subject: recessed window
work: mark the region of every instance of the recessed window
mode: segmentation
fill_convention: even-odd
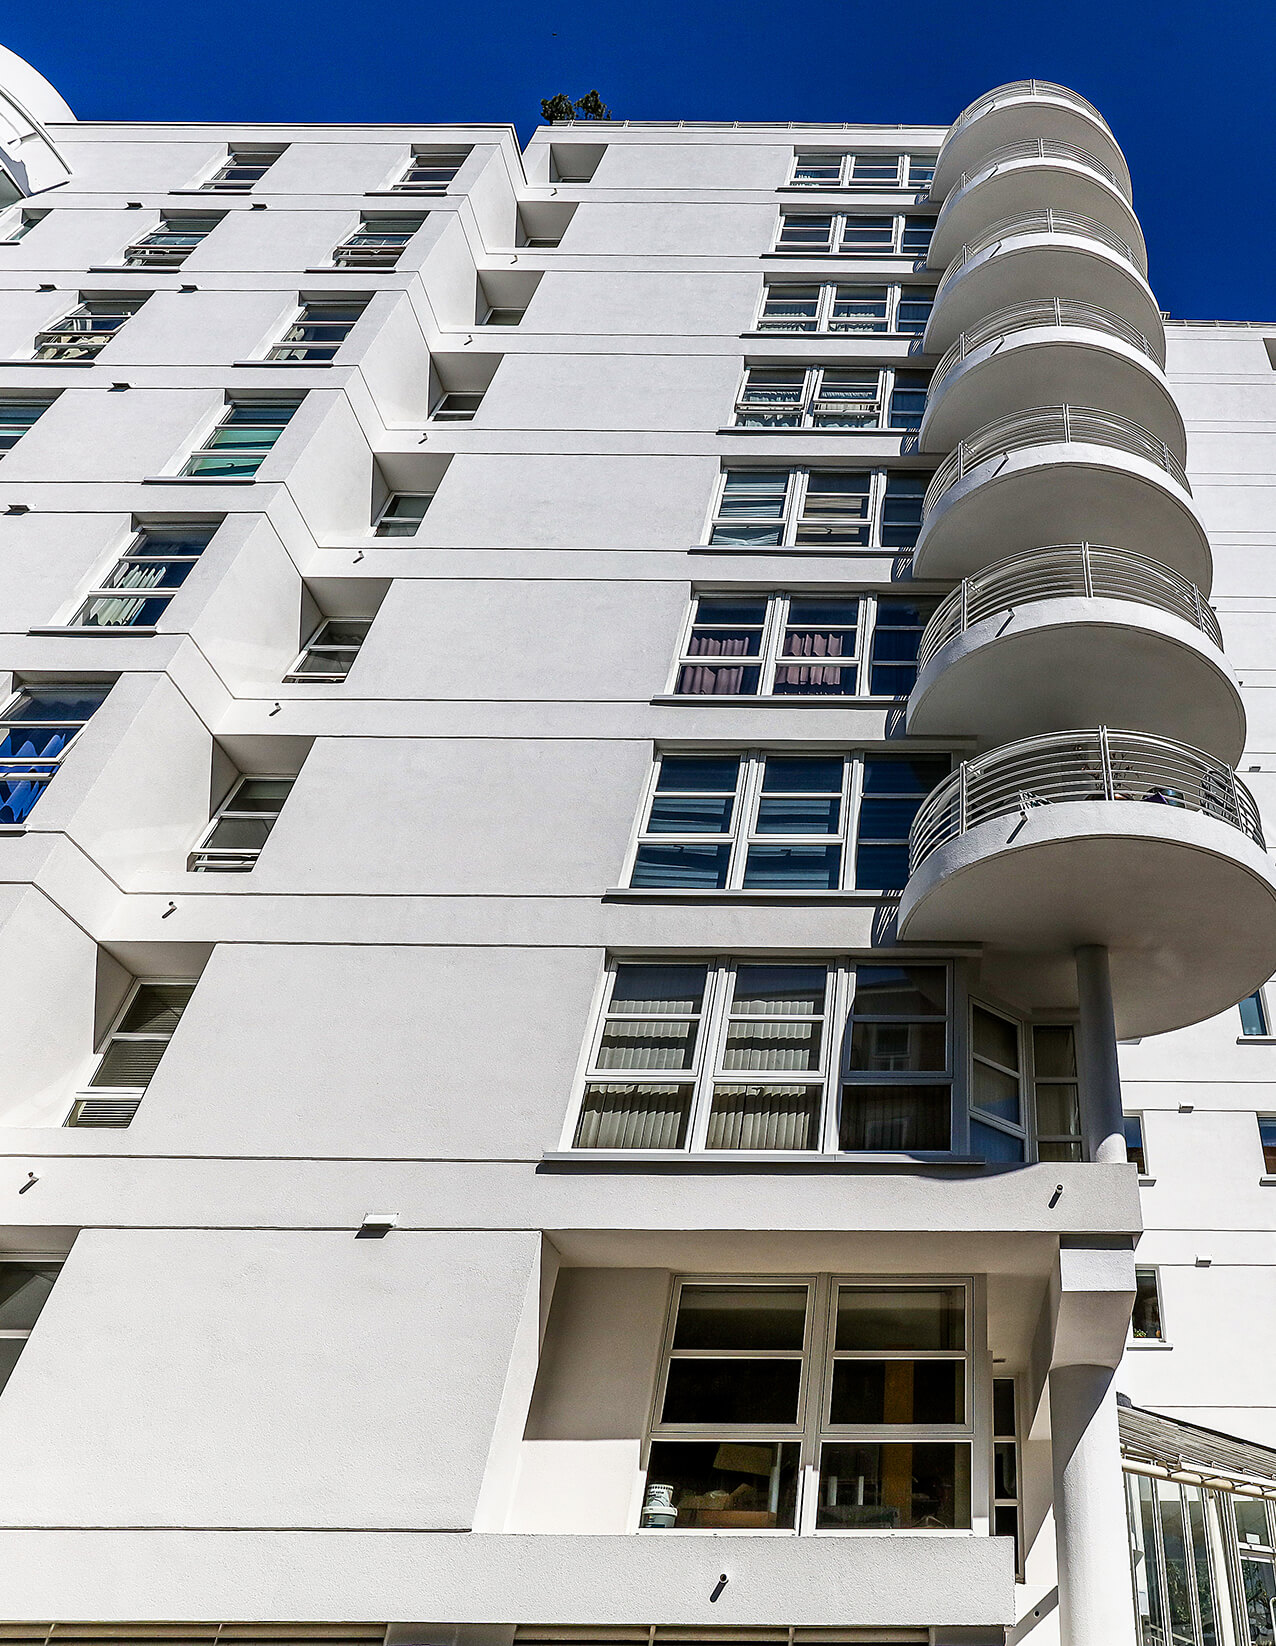
[[[893,284],[823,283],[799,284],[780,281],[766,285],[755,329],[766,332],[835,332],[853,334],[899,334],[917,336],[924,334],[933,303],[935,287]]]
[[[482,403],[485,394],[481,391],[476,393],[466,393],[448,392],[443,394],[431,414],[431,420],[437,422],[467,422],[472,420]]]
[[[143,306],[149,294],[138,296],[123,296],[95,299],[84,299],[58,323],[36,335],[33,359],[48,362],[87,361],[97,356],[131,317]]]
[[[108,1036],[106,1045],[86,1091],[77,1099],[65,1124],[71,1127],[119,1128],[129,1125],[180,1021],[195,987],[192,982],[140,981],[133,987]]]
[[[19,1260],[0,1260],[0,1391],[4,1388],[47,1300],[62,1266],[56,1262]]]
[[[1075,1032],[1072,1024],[1040,1024],[1033,1027],[1034,1100],[1038,1143],[1038,1158],[1042,1161],[1079,1161],[1083,1158]]]
[[[295,780],[291,778],[245,776],[240,778],[222,804],[198,846],[190,855],[187,868],[193,872],[246,872],[252,869],[276,822]]]
[[[365,214],[361,218],[359,228],[333,251],[333,264],[338,267],[358,269],[393,269],[405,247],[426,221],[426,216],[380,215]]]
[[[1132,1316],[1132,1335],[1135,1340],[1164,1340],[1158,1271],[1154,1268],[1136,1268],[1136,1295]]]
[[[971,1151],[992,1162],[1022,1162],[1025,1158],[1027,1131],[1024,1079],[1025,1075],[1021,1025],[1016,1021],[985,1006],[972,1003],[970,1026],[971,1068],[969,1097]]]
[[[396,191],[421,194],[444,195],[471,151],[467,148],[451,150],[424,148],[414,148],[407,169],[394,187]]]
[[[397,492],[391,494],[375,524],[375,536],[385,538],[401,538],[415,535],[433,499],[433,493],[407,493]]]
[[[928,475],[902,471],[860,470],[731,468],[724,472],[710,535],[710,545],[742,547],[784,546],[812,549],[865,549],[912,550],[920,528]]]
[[[286,145],[268,147],[252,146],[232,147],[219,167],[200,187],[219,192],[248,192],[260,180],[285,150]]]
[[[1016,1571],[1022,1575],[1021,1498],[1016,1387],[1014,1378],[993,1377],[993,1489],[994,1493],[993,1536],[1012,1538],[1014,1542]]]
[[[72,625],[88,628],[154,626],[165,613],[169,602],[184,582],[218,527],[213,523],[158,522],[139,527],[127,550],[117,561],[106,578],[94,589],[70,621]]]
[[[52,684],[20,689],[0,714],[0,824],[22,824],[57,773],[78,733],[100,706],[110,688],[106,685],[68,684],[61,686]]]
[[[801,151],[796,154],[790,182],[792,186],[823,188],[889,189],[894,188],[927,189],[933,178],[936,156],[932,153],[915,154],[869,151],[849,153],[832,151]]]
[[[126,248],[123,262],[130,267],[180,267],[192,250],[204,240],[222,220],[221,216],[197,216],[173,215],[164,217],[156,227]]]
[[[21,209],[3,237],[4,243],[15,243],[21,240],[48,215],[48,211],[36,211]]]
[[[734,426],[756,428],[812,428],[836,430],[877,429],[917,430],[921,426],[930,373],[892,368],[815,367],[751,368],[746,372],[735,413]]]
[[[1128,1162],[1135,1165],[1140,1176],[1147,1176],[1147,1170],[1142,1117],[1138,1115],[1126,1115],[1123,1120],[1123,1130]]]
[[[52,398],[24,399],[0,398],[0,453],[10,451],[27,431],[52,404]]]
[[[299,363],[326,362],[332,360],[341,344],[347,338],[367,306],[368,298],[306,301],[282,338],[269,351],[266,357],[270,361]]]
[[[324,618],[310,637],[297,660],[284,678],[289,681],[338,682],[345,679],[361,647],[371,625],[371,619],[350,619]]]
[[[1241,1001],[1238,1008],[1240,1015],[1242,1036],[1267,1038],[1270,1034],[1269,1020],[1263,990],[1258,990]]]
[[[485,325],[496,326],[516,326],[520,324],[526,311],[522,308],[493,306],[489,308],[481,323]]]
[[[1276,1115],[1258,1115],[1257,1121],[1265,1175],[1276,1174]]]
[[[934,217],[908,214],[891,214],[782,212],[775,250],[798,256],[833,255],[871,257],[905,256],[922,260],[928,252],[934,225]]]
[[[841,1092],[840,1148],[847,1151],[945,1151],[951,1148],[952,1081],[947,969],[941,966],[910,967],[859,965],[857,969],[846,1077]]]
[[[206,442],[192,454],[182,472],[186,475],[215,479],[252,479],[276,443],[301,402],[299,397],[285,400],[241,400],[231,402],[225,414]]]

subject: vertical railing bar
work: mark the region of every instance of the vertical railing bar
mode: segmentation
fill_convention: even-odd
[[[1115,799],[1115,787],[1113,777],[1108,729],[1105,725],[1098,728],[1099,747],[1104,798],[1110,800]]]

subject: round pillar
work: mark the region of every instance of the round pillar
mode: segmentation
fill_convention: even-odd
[[[1078,1029],[1079,1096],[1083,1139],[1088,1160],[1106,1163],[1125,1163],[1127,1158],[1108,953],[1103,945],[1084,945],[1075,951],[1079,1006]]]

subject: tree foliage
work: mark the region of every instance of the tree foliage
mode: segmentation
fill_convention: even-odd
[[[574,100],[566,94],[560,93],[551,98],[542,100],[541,104],[542,116],[545,121],[551,123],[575,119],[607,121],[612,119],[611,111],[602,101],[597,89],[592,89],[583,96]]]

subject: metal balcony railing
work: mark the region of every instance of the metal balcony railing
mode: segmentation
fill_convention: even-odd
[[[1111,133],[1106,121],[1093,104],[1069,88],[1049,81],[1030,79],[1007,83],[981,96],[965,108],[952,124],[945,142],[976,119],[1003,103],[1025,96],[1043,96],[1065,101],[1092,117],[1105,132]]]
[[[960,175],[953,192],[962,187],[973,178],[1005,164],[1024,159],[1061,160],[1081,164],[1096,172],[1124,194],[1122,186],[1113,171],[1099,158],[1080,146],[1063,141],[1040,139],[1026,140],[998,148]]]
[[[1073,406],[1057,406],[1030,409],[995,420],[958,445],[935,472],[924,499],[923,518],[930,512],[943,494],[974,468],[991,458],[1034,446],[1077,443],[1107,446],[1150,461],[1167,473],[1190,497],[1191,491],[1184,469],[1163,441],[1134,421],[1114,413]]]
[[[1138,271],[1137,256],[1127,241],[1099,221],[1083,214],[1046,209],[1023,213],[996,221],[977,238],[964,244],[959,253],[949,262],[936,289],[935,304],[939,303],[946,286],[963,266],[977,255],[1011,237],[1033,233],[1071,235],[1093,240],[1116,252]]]
[[[1149,558],[1128,551],[1082,543],[1047,547],[1003,560],[966,579],[941,602],[928,623],[918,650],[919,671],[948,642],[982,621],[1029,604],[1057,599],[1080,598],[1115,599],[1145,605],[1187,621],[1221,650],[1222,637],[1217,618],[1197,587],[1173,570]]]
[[[1156,357],[1149,341],[1139,330],[1117,315],[1096,305],[1056,298],[1026,302],[1004,308],[961,335],[943,357],[932,375],[930,386],[932,392],[961,361],[984,344],[1018,332],[1048,326],[1072,326],[1101,331],[1135,347],[1155,362]]]
[[[1258,808],[1252,796],[1229,767],[1200,750],[1170,740],[1102,727],[1093,730],[1056,733],[1018,741],[962,764],[922,802],[910,831],[910,876],[940,847],[979,824],[1001,817],[1027,816],[1033,808],[1060,803],[1092,801],[1150,803],[1201,813],[1238,829],[1263,850],[1265,846]]]

